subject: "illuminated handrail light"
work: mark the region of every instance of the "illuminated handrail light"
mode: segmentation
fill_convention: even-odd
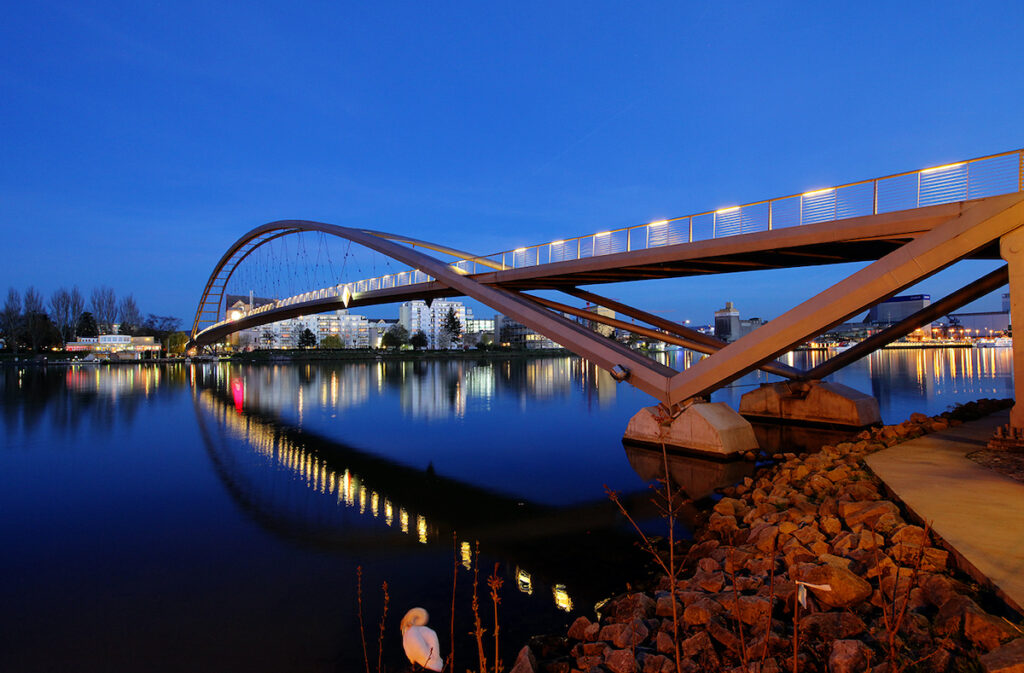
[[[522,247],[514,250],[513,251],[514,254],[522,253],[526,251],[527,249],[526,247]]]
[[[654,221],[647,224],[646,226],[650,227],[668,225],[669,221],[665,219],[661,219],[663,220]]]
[[[734,212],[740,210],[741,206],[734,206],[730,207],[723,208],[716,210],[716,214],[724,214]]]
[[[557,608],[566,612],[571,612],[573,603],[564,585],[560,584],[556,584],[553,588],[554,601]]]
[[[835,187],[829,187],[806,192],[801,195],[804,197],[810,197],[819,196],[830,193],[835,191]]]
[[[927,174],[951,169],[961,167],[967,165],[963,162],[959,162],[961,163],[956,163],[939,166],[921,170],[920,172],[923,174]]]
[[[609,231],[604,231],[602,232],[598,232],[593,235],[595,238],[609,235],[613,232]]]
[[[565,241],[563,240],[556,240],[558,241],[553,241],[548,245],[561,245],[565,243]]]

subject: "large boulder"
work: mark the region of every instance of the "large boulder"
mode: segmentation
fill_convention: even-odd
[[[850,607],[869,599],[872,593],[872,588],[869,583],[846,568],[829,565],[817,565],[803,564],[797,567],[796,579],[809,584],[826,586],[830,589],[809,587],[818,601],[827,606],[839,608]]]

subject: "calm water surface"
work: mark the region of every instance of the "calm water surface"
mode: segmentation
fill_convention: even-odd
[[[361,566],[368,645],[374,657],[385,582],[389,585],[383,661],[390,671],[403,666],[397,621],[414,604],[428,608],[447,652],[453,577],[456,583],[458,668],[470,665],[471,559],[479,542],[481,580],[499,564],[503,642],[511,651],[533,633],[562,627],[634,576],[638,567],[631,535],[606,499],[604,485],[625,493],[643,519],[646,484],[630,464],[643,468],[643,456],[626,455],[620,440],[629,417],[652,399],[574,357],[525,360],[343,363],[247,366],[227,364],[28,369],[0,368],[0,540],[0,671],[120,670],[325,671],[361,669],[356,567]],[[1012,396],[1010,349],[881,351],[834,376],[834,380],[877,396],[886,422],[901,421],[915,411],[936,414],[963,400]],[[765,379],[755,373],[714,396],[735,406],[742,394]],[[669,352],[663,360],[679,369],[687,364],[687,352]],[[790,364],[809,367],[823,356],[800,352]]]

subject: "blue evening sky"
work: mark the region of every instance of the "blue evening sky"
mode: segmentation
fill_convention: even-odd
[[[547,2],[8,2],[0,30],[0,291],[34,285],[47,295],[60,285],[111,286],[120,294],[133,293],[143,312],[178,315],[187,324],[212,265],[236,237],[260,223],[283,218],[305,218],[404,233],[486,253],[1024,147],[1024,2],[663,2]],[[705,322],[728,299],[746,316],[772,317],[851,270],[847,267],[751,274],[596,289],[675,318]],[[918,288],[937,297],[993,268],[989,263],[959,265]]]

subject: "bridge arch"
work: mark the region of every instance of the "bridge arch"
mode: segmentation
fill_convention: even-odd
[[[210,275],[199,302],[191,333],[190,347],[208,345],[237,330],[261,325],[299,315],[325,311],[337,307],[340,300],[300,303],[283,310],[267,311],[229,325],[216,325],[200,331],[199,326],[205,316],[219,317],[220,306],[228,281],[241,262],[258,247],[283,236],[304,232],[317,231],[351,241],[381,253],[427,274],[456,294],[471,297],[539,332],[604,368],[629,378],[633,385],[659,399],[665,398],[668,384],[675,371],[546,308],[527,297],[499,286],[481,283],[441,260],[413,249],[419,247],[477,262],[498,270],[505,268],[484,258],[453,248],[400,235],[306,220],[280,220],[256,227],[239,238],[223,255]]]

